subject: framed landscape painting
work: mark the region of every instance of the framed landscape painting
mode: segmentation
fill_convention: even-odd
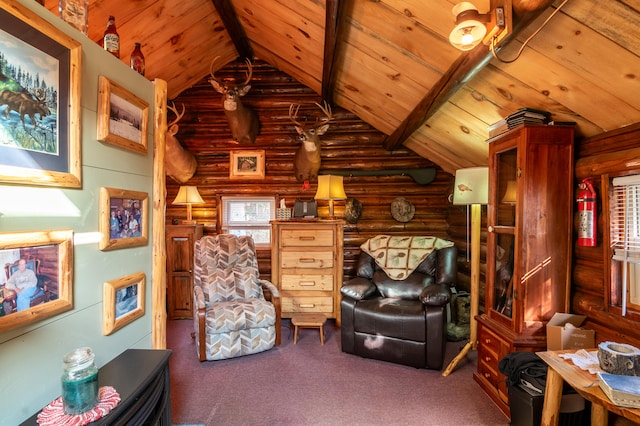
[[[147,133],[149,109],[148,103],[137,97],[126,89],[103,76],[99,76],[98,122],[97,139],[104,142],[129,150],[143,154],[147,154]]]
[[[0,123],[0,182],[77,188],[81,186],[80,124],[81,66],[81,45],[29,10],[14,1],[2,1],[0,5],[0,50],[1,54],[0,105],[5,107]]]

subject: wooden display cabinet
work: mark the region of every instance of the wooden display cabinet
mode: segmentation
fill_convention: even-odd
[[[281,300],[281,318],[290,318],[294,315],[304,313],[321,314],[328,318],[334,318],[338,327],[340,323],[340,289],[342,285],[343,271],[343,222],[339,220],[322,220],[305,222],[293,220],[289,221],[272,221],[272,281],[279,289]]]
[[[498,362],[510,352],[546,350],[546,324],[556,312],[569,312],[570,294],[573,204],[574,156],[574,130],[572,126],[522,125],[489,140],[489,203],[487,211],[487,234],[485,310],[478,318],[478,366],[474,378],[506,415],[510,415],[507,389],[504,375],[499,373]]]
[[[167,313],[168,319],[188,319],[193,318],[193,283],[194,243],[203,236],[203,225],[168,225],[166,229],[167,275]]]

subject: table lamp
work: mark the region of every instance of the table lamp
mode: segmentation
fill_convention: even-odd
[[[192,219],[192,204],[204,204],[204,201],[200,195],[196,186],[181,186],[177,195],[175,199],[172,204],[177,205],[187,205],[187,219],[182,221],[183,224],[196,224],[196,221]]]
[[[475,319],[479,309],[479,300],[480,256],[481,204],[488,204],[488,167],[474,167],[456,170],[453,199],[453,205],[471,205],[471,251],[470,324],[470,334],[469,341],[447,367],[441,375],[447,376],[471,349],[475,350],[477,346],[477,324]]]
[[[343,200],[347,198],[344,190],[343,181],[343,176],[327,175],[318,175],[318,188],[314,198],[317,200],[329,200],[329,219],[334,219],[334,200]]]

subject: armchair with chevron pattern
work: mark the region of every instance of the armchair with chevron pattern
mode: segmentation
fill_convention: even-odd
[[[230,234],[221,234],[213,236],[205,236],[195,242],[194,257],[194,322],[196,345],[200,361],[211,361],[232,358],[266,351],[280,344],[280,298],[277,288],[270,282],[259,278],[258,263],[253,239],[249,236],[237,236]]]

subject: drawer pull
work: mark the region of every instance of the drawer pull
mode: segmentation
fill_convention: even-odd
[[[315,286],[315,281],[310,281],[302,282],[302,281],[298,283],[300,284],[298,285],[303,286]]]
[[[491,339],[487,338],[486,340],[485,338],[485,344],[489,344],[491,343]]]
[[[484,373],[484,377],[487,379],[490,379],[491,377],[492,376],[488,373]]]
[[[314,308],[315,306],[315,304],[299,304],[300,308]]]
[[[492,358],[487,356],[485,358],[486,363],[487,362],[488,362],[492,360]]]
[[[299,261],[301,263],[315,263],[316,261],[316,259],[314,258],[300,258]]]
[[[311,241],[315,240],[315,236],[299,236],[299,240],[304,241]]]

